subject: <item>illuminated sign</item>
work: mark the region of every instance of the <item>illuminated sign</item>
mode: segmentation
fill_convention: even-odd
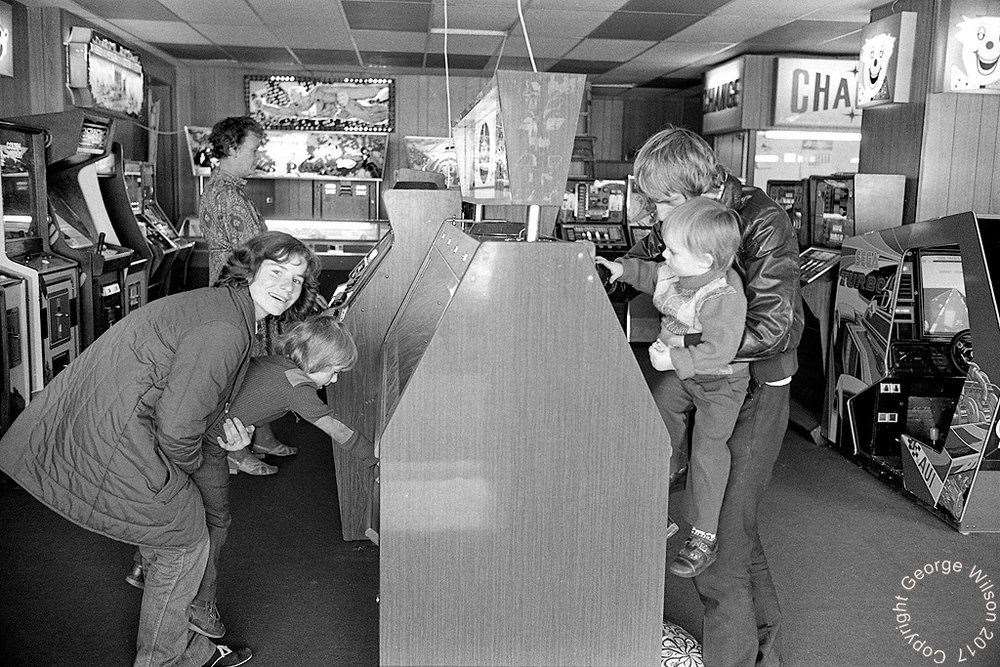
[[[861,124],[861,112],[856,107],[854,98],[857,91],[857,76],[859,72],[859,62],[855,60],[790,58],[778,58],[777,73],[775,88],[774,126],[843,127],[859,128]]]
[[[862,30],[862,46],[860,54],[860,71],[858,78],[857,107],[866,108],[887,104],[908,102],[913,60],[916,21],[917,15],[913,12],[901,12],[869,24]]]
[[[0,3],[0,75],[13,77],[13,42],[12,7],[5,3]]]
[[[740,128],[742,117],[742,82],[743,60],[737,59],[706,71],[705,77],[705,90],[703,96],[703,130],[706,134],[717,133]]]
[[[950,5],[945,48],[943,79],[943,90],[947,92],[1000,93],[1000,2],[989,2],[970,0],[954,0]]]
[[[95,107],[136,117],[141,114],[144,97],[144,78],[139,56],[127,48],[100,36],[88,28],[72,27],[67,45],[67,83],[72,95],[73,105],[81,107]]]

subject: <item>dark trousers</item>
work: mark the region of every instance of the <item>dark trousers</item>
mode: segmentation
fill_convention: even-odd
[[[718,560],[694,581],[704,606],[703,635],[703,650],[705,665],[779,665],[779,637],[780,611],[774,586],[758,532],[758,513],[761,500],[768,484],[787,428],[788,417],[789,385],[777,387],[759,384],[751,379],[747,397],[740,410],[733,433],[728,443],[730,454],[730,474],[719,518]],[[643,367],[658,406],[662,406],[665,397],[660,387],[667,374],[649,370],[646,355],[638,354],[637,358]]]
[[[204,604],[216,602],[218,567],[221,550],[226,540],[231,521],[229,497],[229,473],[226,457],[228,453],[216,444],[204,442],[202,448],[204,463],[190,476],[201,493],[206,513],[206,521],[210,540],[208,558],[201,584],[195,597],[195,601]]]
[[[728,442],[746,395],[749,379],[747,375],[724,377],[699,377],[680,379],[675,372],[666,372],[657,388],[657,403],[664,421],[674,449],[687,450],[688,444],[689,422],[693,416],[694,422],[691,430],[690,457],[687,480],[689,495],[689,521],[695,528],[711,533],[717,533],[720,513],[730,474],[731,458]]]

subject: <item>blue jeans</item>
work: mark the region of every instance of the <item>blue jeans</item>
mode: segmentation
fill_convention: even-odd
[[[209,541],[207,537],[188,548],[162,548],[140,547],[141,557],[146,564],[145,581],[140,614],[135,667],[172,666],[184,667],[204,665],[214,653],[216,645],[207,638],[188,629],[188,608],[198,589],[209,554]]]

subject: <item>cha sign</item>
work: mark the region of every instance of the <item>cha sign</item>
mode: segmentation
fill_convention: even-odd
[[[855,103],[859,65],[857,60],[828,59],[778,58],[775,89],[774,126],[804,126],[816,128],[861,128],[861,114]]]
[[[743,59],[737,59],[706,71],[703,98],[703,131],[707,134],[715,134],[740,129],[742,120],[742,81]]]
[[[862,46],[860,56],[861,70],[858,76],[857,106],[861,109],[888,104],[909,102],[917,14],[913,12],[901,12],[869,24],[862,32]]]
[[[956,0],[950,3],[945,50],[943,80],[943,91],[948,92],[1000,93],[1000,1]]]

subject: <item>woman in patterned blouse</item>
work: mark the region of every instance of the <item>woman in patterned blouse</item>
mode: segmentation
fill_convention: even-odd
[[[263,218],[247,193],[245,180],[253,171],[258,158],[258,150],[264,137],[264,128],[251,117],[228,117],[213,126],[209,139],[212,155],[218,162],[204,189],[200,202],[200,220],[209,251],[209,285],[214,285],[233,250],[243,245],[250,239],[267,230]],[[231,473],[237,470],[256,475],[274,474],[279,469],[254,457],[247,448],[229,455]],[[272,316],[259,323],[251,355],[258,356],[270,354],[273,339],[280,333],[279,323]],[[253,449],[260,454],[289,455],[295,451],[277,440],[268,426],[257,431]]]
[[[246,179],[253,171],[259,147],[264,137],[264,130],[258,122],[249,117],[230,117],[215,123],[209,138],[212,155],[218,162],[204,189],[200,202],[200,220],[209,251],[209,285],[214,284],[232,251],[266,230],[263,217],[246,192]]]

